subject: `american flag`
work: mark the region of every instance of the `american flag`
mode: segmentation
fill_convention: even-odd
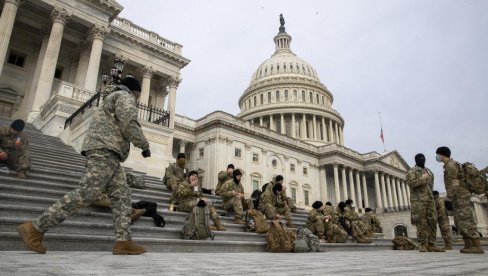
[[[384,144],[384,137],[383,130],[381,127],[381,131],[380,138]]]

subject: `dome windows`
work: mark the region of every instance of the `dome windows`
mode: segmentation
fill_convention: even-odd
[[[280,100],[280,93],[278,89],[276,92],[276,94],[275,98],[276,102],[279,102]]]

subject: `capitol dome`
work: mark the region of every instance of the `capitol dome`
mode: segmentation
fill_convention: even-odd
[[[292,38],[285,30],[283,18],[280,14],[280,25],[279,32],[274,38],[276,49],[273,55],[262,63],[253,74],[249,85],[239,100],[239,106],[241,111],[237,116],[255,125],[268,128],[273,131],[317,145],[322,145],[330,143],[337,143],[343,145],[343,131],[344,121],[338,112],[332,108],[333,95],[321,81],[316,70],[307,62],[300,58],[290,50],[290,45]]]

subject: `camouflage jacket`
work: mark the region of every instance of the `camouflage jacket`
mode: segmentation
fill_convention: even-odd
[[[274,181],[270,181],[270,182],[266,184],[265,190],[269,190],[272,191],[273,186],[274,188],[275,183]],[[288,199],[288,198],[286,194],[286,190],[284,189],[280,194],[281,200],[283,201],[287,201]]]
[[[130,90],[124,86],[119,86],[120,90],[109,94],[102,102],[95,114],[91,122],[86,136],[83,142],[81,153],[84,155],[86,151],[101,149],[106,149],[114,151],[119,155],[122,162],[127,159],[129,152],[131,142],[135,146],[144,150],[149,148],[149,144],[144,135],[141,127],[137,120],[138,117],[137,112],[136,99]]]
[[[190,183],[187,179],[179,184],[175,192],[174,193],[174,197],[176,204],[179,204],[190,201],[197,198],[202,198],[203,196],[202,190],[201,190],[200,186],[197,186],[199,191],[195,192],[193,187],[190,186]]]
[[[220,190],[225,182],[226,182],[232,179],[232,177],[227,174],[227,171],[220,171],[218,174],[218,183],[216,188],[215,191],[216,194],[219,194]]]
[[[432,172],[427,168],[422,168],[415,166],[409,170],[406,177],[406,184],[409,186],[411,194],[410,199],[411,202],[424,201],[433,201],[433,191],[434,177]],[[430,176],[423,178],[422,176],[427,172]]]
[[[359,220],[359,217],[355,210],[355,208],[348,206],[345,209],[345,214],[346,218],[350,221],[354,221]]]
[[[0,152],[6,152],[7,154],[16,152],[21,153],[29,150],[29,142],[27,136],[23,131],[19,132],[15,135],[11,133],[11,131],[10,127],[0,127]],[[20,145],[16,145],[15,142],[18,140],[16,139],[20,139]]]
[[[443,219],[448,218],[448,215],[447,210],[445,207],[445,199],[440,197],[436,199],[435,198],[435,202],[437,214],[438,219]]]
[[[444,182],[446,190],[447,198],[452,200],[457,197],[469,197],[471,194],[465,187],[460,185],[463,178],[463,173],[461,170],[461,165],[457,162],[451,158],[444,164]]]
[[[309,212],[306,223],[307,228],[308,227],[310,227],[315,223],[319,221],[323,221],[324,216],[321,210],[313,209]]]
[[[260,199],[258,209],[262,209],[265,205],[270,204],[270,205],[278,208],[282,208],[286,206],[285,200],[284,202],[281,195],[281,194],[278,196],[274,195],[272,190],[268,189],[266,189],[266,190],[263,194],[262,192]]]
[[[244,189],[242,183],[236,184],[233,179],[230,179],[223,184],[220,190],[219,194],[223,199],[224,203],[230,200],[234,197],[231,193],[232,191],[236,191],[238,193],[244,194]]]
[[[368,225],[372,226],[376,226],[377,228],[381,228],[381,224],[379,220],[375,214],[371,212],[366,212],[361,218],[362,221]]]
[[[187,177],[187,170],[188,169],[179,167],[176,163],[171,163],[165,170],[165,174],[164,178],[166,178],[166,181],[170,182],[175,181],[178,183],[185,181]]]

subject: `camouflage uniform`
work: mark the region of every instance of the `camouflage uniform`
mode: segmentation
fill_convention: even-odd
[[[361,218],[361,220],[369,226],[370,230],[374,233],[382,233],[382,229],[380,220],[377,217],[373,212],[366,212]]]
[[[437,197],[435,200],[437,215],[437,222],[438,222],[441,234],[445,242],[446,247],[452,247],[452,240],[450,230],[450,226],[449,219],[446,208],[445,207],[445,200],[444,198]]]
[[[22,131],[12,135],[10,127],[0,127],[0,152],[5,152],[7,155],[7,159],[0,162],[5,163],[9,165],[17,165],[17,171],[21,171],[26,172],[30,170],[31,164],[30,152],[29,147],[29,142],[26,134]],[[20,138],[20,145],[16,145],[16,141]]]
[[[407,171],[406,182],[410,189],[411,193],[410,199],[411,207],[411,223],[417,227],[417,239],[421,246],[435,245],[436,241],[436,216],[435,205],[433,197],[433,189],[434,177],[432,172],[427,168],[423,168],[416,166]],[[424,173],[428,173],[428,177],[423,177]]]
[[[116,237],[116,241],[126,241],[131,240],[130,224],[131,202],[131,192],[126,180],[126,174],[120,163],[127,159],[131,143],[144,150],[149,149],[149,144],[144,136],[140,125],[137,121],[137,110],[135,98],[131,91],[124,86],[119,86],[121,90],[109,94],[103,101],[94,116],[83,143],[82,152],[87,158],[85,173],[80,182],[80,188],[73,190],[64,196],[33,222],[34,227],[40,232],[45,233],[53,226],[60,223],[83,207],[93,203],[103,192],[108,194],[112,211]]]
[[[186,180],[187,176],[187,172],[186,168],[182,168],[175,163],[173,163],[168,166],[165,171],[165,175],[164,177],[167,182],[167,186],[171,191],[175,191],[177,187],[178,184],[183,182]]]
[[[193,191],[194,188],[190,186],[190,181],[186,180],[178,185],[176,190],[174,193],[174,199],[177,206],[177,211],[185,212],[190,213],[191,211],[198,203],[203,197],[202,189],[198,185],[198,191]],[[207,202],[207,206],[210,212],[210,217],[215,223],[219,218],[219,217],[215,209],[210,202]]]
[[[236,195],[232,195],[231,192],[234,191],[238,193],[244,194],[244,189],[242,183],[236,184],[233,178],[224,183],[219,191],[221,196],[223,200],[223,208],[228,211],[234,211],[236,219],[244,219],[244,206],[246,206],[246,202],[244,198]]]
[[[354,207],[348,206],[345,209],[346,213],[346,217],[350,223],[353,231],[353,236],[363,236],[367,235],[370,231],[371,230],[368,224],[361,220],[356,212]]]
[[[296,204],[294,200],[290,197],[287,196],[286,191],[287,190],[283,190],[280,195],[282,199],[282,201],[286,202],[291,212],[296,212]],[[264,185],[265,186],[265,190],[263,192],[267,190],[272,190],[275,184],[275,181],[270,181],[270,182]]]
[[[329,215],[332,217],[332,221],[326,222],[326,236],[329,243],[343,243],[347,242],[348,234],[345,230],[339,223],[339,213],[331,206],[325,206],[324,211],[323,210],[324,215]]]
[[[315,235],[319,236],[319,238],[323,237],[325,235],[325,231],[326,223],[324,219],[324,216],[321,210],[313,209],[309,212],[305,226]]]
[[[457,231],[463,238],[470,239],[479,239],[476,224],[473,217],[470,200],[471,198],[471,193],[460,183],[460,179],[462,179],[462,173],[460,169],[460,164],[450,158],[444,165],[444,181],[448,199],[452,200]]]
[[[287,221],[291,222],[291,217],[290,210],[283,199],[283,193],[277,196],[273,194],[273,190],[266,188],[266,191],[261,195],[258,208],[262,212],[263,212],[268,219],[274,220],[276,217],[276,213],[283,215]]]
[[[232,179],[232,176],[229,176],[227,172],[228,171],[220,171],[218,174],[218,182],[217,186],[215,190],[215,194],[219,195],[220,191],[221,188],[224,183]]]

